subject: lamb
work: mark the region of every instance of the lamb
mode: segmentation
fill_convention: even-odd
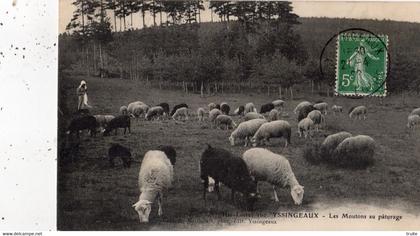
[[[175,113],[172,116],[173,119],[176,120],[180,117],[181,117],[181,116],[185,118],[185,120],[188,120],[188,108],[186,107],[182,107],[178,109],[177,109]]]
[[[119,110],[119,113],[122,115],[127,115],[128,114],[128,110],[127,106],[121,106]]]
[[[320,147],[320,153],[322,158],[327,159],[327,160],[331,158],[331,156],[338,145],[345,139],[352,136],[352,134],[348,132],[343,131],[333,134],[332,134],[326,137],[324,141],[322,143]]]
[[[156,119],[160,120],[159,119],[159,117],[163,115],[164,114],[164,110],[163,108],[159,106],[155,106],[155,107],[150,108],[147,113],[145,117],[146,120],[150,120],[156,117]]]
[[[173,116],[176,111],[180,108],[184,108],[182,107],[188,108],[188,105],[184,103],[180,103],[182,104],[178,104],[174,106],[170,114],[171,118]]]
[[[149,217],[151,209],[153,203],[157,198],[158,206],[158,216],[161,216],[163,214],[162,210],[162,206],[163,192],[167,190],[172,187],[173,177],[173,167],[170,161],[166,155],[163,151],[155,150],[149,150],[145,155],[142,161],[141,167],[140,167],[138,183],[139,183],[140,193],[139,200],[131,206],[137,211],[139,217],[140,223],[146,222],[145,223],[149,222]]]
[[[240,105],[236,110],[235,108],[234,114],[237,115],[244,115],[244,113],[245,107],[242,105]]]
[[[299,103],[294,110],[294,113],[297,114],[298,114],[299,110],[304,107],[312,105],[313,104],[307,101],[302,101],[304,102]]]
[[[256,186],[258,181],[266,181],[272,185],[273,191],[273,196],[275,201],[279,202],[278,195],[277,197],[276,187],[280,186],[281,188],[289,187],[291,196],[293,200],[296,205],[301,205],[302,203],[304,192],[304,186],[301,186],[297,180],[288,160],[283,156],[272,152],[266,149],[262,148],[251,148],[243,153],[242,159],[246,162],[251,175],[255,178]]]
[[[337,113],[342,113],[343,111],[343,107],[342,106],[334,105],[332,106],[332,110],[335,116],[336,114]]]
[[[298,121],[300,121],[308,116],[308,114],[312,111],[317,109],[311,105],[307,105],[309,106],[305,106],[300,109],[299,108],[298,115]]]
[[[216,127],[221,127],[221,125],[225,125],[226,130],[227,129],[231,129],[236,127],[237,126],[236,124],[231,117],[227,115],[222,114],[216,117],[215,122]]]
[[[249,112],[245,114],[244,119],[246,121],[248,121],[254,119],[265,119],[265,117],[263,115],[256,112]]]
[[[342,141],[333,152],[333,159],[337,165],[347,167],[345,166],[356,167],[366,167],[374,162],[375,142],[371,137],[364,135],[359,135],[347,138]]]
[[[203,182],[203,197],[206,202],[206,195],[209,184],[209,177],[213,178],[215,182],[214,188],[218,196],[219,201],[222,198],[219,190],[219,183],[222,183],[231,189],[231,200],[234,201],[235,192],[241,192],[245,198],[247,209],[252,209],[254,204],[256,201],[256,186],[250,175],[245,161],[239,157],[222,148],[214,148],[209,145],[208,146],[201,155],[200,164],[200,177]]]
[[[130,116],[126,115],[120,115],[111,120],[108,125],[105,129],[104,133],[104,136],[108,136],[112,130],[115,130],[115,136],[117,133],[118,128],[124,128],[124,134],[126,133],[126,129],[128,128],[128,132],[131,133],[131,128]]]
[[[254,112],[257,113],[257,109],[256,109],[254,104],[252,103],[247,103],[244,108],[244,114],[246,114],[250,112]]]
[[[302,137],[302,132],[304,135],[305,140],[309,134],[310,138],[311,137],[311,133],[314,127],[314,122],[309,118],[307,117],[303,119],[298,123],[298,131],[299,137]]]
[[[212,109],[209,113],[209,120],[212,122],[214,122],[217,117],[217,116],[222,115],[222,113],[219,109],[216,108]]]
[[[325,123],[325,118],[319,110],[314,110],[310,112],[307,117],[311,119],[314,123],[314,125],[316,129],[316,131],[319,131],[319,126],[323,123]]]
[[[273,109],[275,108],[275,107],[273,103],[269,103],[262,105],[260,109],[260,113],[263,114],[269,112]]]
[[[200,108],[197,109],[197,116],[199,121],[204,121],[205,109],[200,107]]]
[[[362,114],[363,116],[364,121],[367,117],[366,115],[367,113],[367,108],[364,106],[358,106],[349,110],[349,116],[352,120],[352,118],[357,116],[357,118],[359,118],[360,121]]]
[[[284,108],[285,102],[285,101],[279,99],[272,102],[272,103],[276,109],[281,110]]]
[[[278,120],[280,115],[279,111],[276,109],[272,109],[269,114],[268,117],[268,121],[271,121]]]
[[[285,147],[287,147],[291,142],[290,143],[291,135],[291,126],[288,121],[280,120],[275,120],[277,121],[273,121],[266,123],[262,124],[260,127],[251,139],[251,141],[254,147],[261,143],[260,141],[262,140],[266,142],[266,144],[268,143],[270,138],[282,137],[286,139]]]
[[[408,118],[407,127],[410,128],[415,128],[420,126],[420,116],[416,114],[414,115],[409,115]]]
[[[415,110],[414,108],[410,114],[411,115],[419,115],[420,117],[420,108],[415,108]]]
[[[164,145],[166,146],[161,146],[157,149],[165,153],[166,157],[170,160],[171,164],[174,166],[176,162],[176,152],[174,148],[175,147],[173,147],[169,145]]]
[[[96,132],[96,127],[97,129],[98,125],[97,121],[94,116],[89,115],[85,116],[77,117],[73,119],[68,127],[66,134],[71,134],[76,133],[78,138],[79,136],[79,131],[85,130],[86,129],[90,131],[91,136],[95,136]]]
[[[111,115],[94,115],[95,118],[97,122],[98,126],[99,127],[103,129],[105,129],[105,128],[111,120],[115,118],[115,116]]]
[[[322,114],[327,115],[328,105],[326,102],[320,102],[322,103],[317,103],[313,105],[315,109],[319,110],[319,112],[320,110]]]
[[[227,103],[223,102],[225,103],[221,103],[220,107],[220,111],[221,110],[223,114],[228,115],[229,115],[230,109],[230,107]]]
[[[119,144],[114,144],[109,148],[108,153],[109,162],[111,167],[114,167],[114,159],[119,157],[122,160],[124,169],[125,168],[130,168],[132,160],[131,153],[129,149]]]
[[[163,103],[158,104],[157,106],[159,106],[163,108],[164,114],[165,116],[169,116],[170,108],[168,103],[163,102]]]
[[[254,119],[252,120],[246,121],[239,124],[237,128],[232,132],[229,138],[229,140],[231,144],[231,146],[234,146],[236,141],[244,139],[245,141],[245,148],[248,144],[248,141],[257,131],[260,127],[262,125],[267,122],[265,119]]]

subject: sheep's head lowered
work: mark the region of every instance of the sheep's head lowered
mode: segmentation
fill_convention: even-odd
[[[303,199],[304,191],[304,186],[299,185],[295,185],[291,190],[291,195],[293,199],[295,204],[297,205],[301,205]]]
[[[148,223],[149,221],[149,217],[151,210],[152,202],[151,202],[147,200],[140,200],[131,206],[137,211],[139,217],[140,223]]]

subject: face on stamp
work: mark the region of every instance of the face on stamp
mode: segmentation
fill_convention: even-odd
[[[387,51],[388,37],[383,35],[377,36],[370,34],[345,33],[339,35],[337,41],[337,50],[336,93],[337,94],[348,96],[386,96],[386,82],[385,84],[387,69]]]

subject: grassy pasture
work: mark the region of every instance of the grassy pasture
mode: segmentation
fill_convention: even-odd
[[[222,217],[224,213],[244,213],[236,205],[229,202],[229,190],[222,186],[223,201],[217,201],[215,194],[209,194],[209,202],[205,207],[201,193],[202,187],[198,168],[199,158],[207,143],[217,147],[223,147],[240,156],[247,149],[242,146],[230,146],[228,139],[231,131],[210,128],[209,122],[199,122],[193,118],[185,122],[176,122],[172,120],[156,121],[132,121],[132,133],[124,135],[120,129],[118,136],[103,137],[99,135],[92,138],[85,134],[81,135],[80,156],[78,161],[68,162],[59,157],[58,188],[58,229],[63,230],[184,230],[221,229],[236,223]],[[273,140],[267,148],[288,158],[299,182],[305,187],[303,206],[294,206],[289,191],[284,189],[278,189],[280,203],[271,200],[271,186],[265,183],[259,183],[262,197],[257,203],[253,214],[283,211],[306,211],[315,210],[314,205],[318,203],[327,204],[332,201],[340,204],[353,203],[371,204],[382,207],[397,203],[407,211],[418,214],[420,207],[420,133],[411,133],[406,129],[407,115],[416,106],[420,106],[418,97],[407,99],[406,105],[402,105],[399,97],[386,97],[382,104],[375,98],[353,99],[338,97],[314,97],[298,94],[294,101],[287,100],[286,110],[290,116],[283,118],[292,124],[292,143],[288,148],[284,148],[284,139]],[[137,81],[92,78],[73,76],[60,79],[59,97],[64,115],[59,117],[59,125],[66,125],[71,117],[68,111],[75,111],[77,106],[76,88],[81,79],[85,79],[88,85],[89,102],[94,106],[92,114],[117,114],[120,106],[125,105],[132,101],[140,100],[152,105],[167,101],[172,106],[185,101],[194,113],[198,107],[206,107],[209,102],[228,102],[232,111],[240,104],[253,102],[258,108],[263,104],[276,99],[275,95],[269,97],[265,94],[223,94],[202,98],[197,94],[184,94],[179,91],[160,90],[145,87]],[[164,197],[163,217],[157,217],[157,210],[154,204],[149,225],[139,225],[137,214],[131,206],[137,200],[139,192],[137,182],[139,166],[145,152],[162,144],[173,145],[177,152],[174,187]],[[325,136],[340,131],[348,131],[354,134],[364,134],[373,137],[377,141],[376,162],[372,167],[364,170],[349,170],[331,167],[325,164],[311,165],[303,157],[302,152],[306,144],[314,142],[322,142]],[[326,117],[327,125],[309,141],[298,137],[296,116],[292,113],[294,108],[301,100],[315,101],[320,100],[344,106],[345,112],[337,116],[330,114]],[[114,168],[110,168],[106,159],[107,151],[113,141],[129,147],[137,162],[129,169],[123,169],[121,164]],[[353,121],[348,118],[347,109],[358,104],[368,106],[368,119],[364,121]],[[58,130],[59,144],[64,141],[63,126]]]

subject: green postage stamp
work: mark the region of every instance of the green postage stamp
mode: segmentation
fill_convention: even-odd
[[[348,96],[386,96],[386,86],[387,66],[388,60],[387,56],[388,38],[386,35],[377,36],[370,34],[364,34],[350,33],[348,34],[339,34],[337,42],[337,57],[336,80],[336,86],[335,90],[336,94]]]

